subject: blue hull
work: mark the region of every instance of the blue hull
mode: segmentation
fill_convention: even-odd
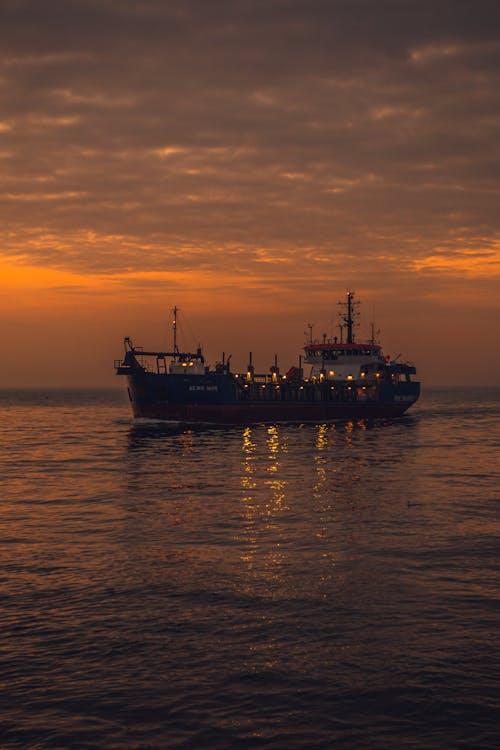
[[[287,383],[278,387],[271,385],[263,387],[256,384],[248,384],[232,375],[213,373],[189,376],[153,373],[142,371],[128,372],[128,392],[135,417],[191,423],[246,424],[284,422],[317,423],[339,419],[348,420],[400,417],[419,397],[420,387],[419,382],[383,383],[372,389],[333,386],[329,383]]]

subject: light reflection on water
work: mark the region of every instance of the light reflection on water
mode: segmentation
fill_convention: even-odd
[[[4,703],[0,708],[1,741],[8,747],[232,748],[237,747],[390,749],[394,748],[497,747],[493,691],[499,663],[491,656],[496,633],[498,521],[498,399],[463,394],[455,403],[446,393],[422,401],[413,415],[391,422],[189,429],[155,423],[134,423],[119,398],[50,394],[46,399],[10,397],[4,404],[0,451],[3,458],[0,550],[3,646],[0,650]]]

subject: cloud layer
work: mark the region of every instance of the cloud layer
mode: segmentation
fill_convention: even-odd
[[[329,272],[358,273],[367,267],[398,275],[426,272],[483,275],[498,273],[498,183],[500,171],[500,7],[497,2],[402,0],[361,1],[219,0],[146,1],[8,0],[2,4],[0,79],[0,249],[7,257],[45,267],[104,274],[202,270],[217,273],[295,279],[307,272],[320,283]]]

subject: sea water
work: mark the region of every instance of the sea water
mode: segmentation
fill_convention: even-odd
[[[231,748],[393,750],[496,749],[500,746],[498,723],[499,507],[498,475],[500,398],[499,390],[427,390],[405,418],[375,422],[195,428],[132,420],[123,391],[3,391],[0,395],[0,748],[65,750],[170,748],[224,750]]]

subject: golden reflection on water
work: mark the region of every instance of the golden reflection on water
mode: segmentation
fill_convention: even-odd
[[[255,553],[257,544],[257,540],[254,528],[254,524],[255,510],[251,490],[255,489],[257,485],[252,475],[254,471],[253,466],[255,459],[256,444],[252,441],[252,427],[246,427],[243,432],[242,439],[242,462],[241,485],[244,492],[242,499],[245,511],[245,520],[244,535],[246,539],[247,547],[246,552],[241,555],[241,560],[251,568],[253,557]]]
[[[241,486],[243,491],[242,498],[245,522],[243,533],[245,547],[240,559],[245,564],[250,575],[262,577],[269,581],[280,581],[282,573],[282,568],[285,558],[281,536],[283,532],[277,517],[287,509],[286,502],[286,493],[287,481],[281,473],[281,454],[286,453],[287,447],[278,426],[271,426],[267,429],[265,443],[265,454],[254,438],[255,428],[246,427],[242,434]]]
[[[314,591],[317,596],[323,597],[347,575],[351,552],[366,523],[378,512],[379,504],[371,501],[387,473],[403,453],[402,444],[382,428],[370,432],[365,424],[352,421],[338,424],[249,426],[224,431],[196,429],[136,429],[131,432],[127,479],[128,509],[133,508],[135,526],[138,518],[154,518],[155,534],[159,525],[189,540],[200,534],[200,541],[194,546],[184,545],[180,553],[196,565],[202,561],[217,560],[230,578],[240,568],[239,584],[250,593],[272,598],[287,595],[295,597]],[[223,518],[216,525],[215,541],[205,537],[207,518]],[[231,546],[221,547],[220,538],[225,532],[231,535]],[[156,483],[164,480],[164,491],[159,491]],[[137,536],[135,527],[130,535],[134,540]]]
[[[193,430],[186,430],[181,432],[178,438],[181,449],[182,455],[187,455],[193,452]]]
[[[334,506],[329,497],[329,487],[332,470],[331,444],[336,437],[336,430],[335,425],[320,424],[316,427],[315,450],[313,457],[315,476],[312,487],[312,497],[315,506],[319,511],[317,519],[319,523],[313,533],[315,538],[322,549],[321,553],[322,563],[320,567],[319,581],[323,585],[331,580],[336,562],[336,549],[335,539],[331,537],[332,524],[335,520],[334,513]],[[337,471],[334,463],[333,472]]]
[[[327,591],[333,578],[340,575],[337,566],[341,553],[338,537],[337,500],[342,493],[345,476],[352,473],[345,471],[346,450],[356,438],[356,424],[351,422],[341,427],[326,423],[311,427],[291,429],[285,426],[247,427],[241,432],[241,452],[240,479],[243,520],[239,538],[242,543],[240,560],[246,570],[248,590],[256,585],[265,587],[266,595],[299,595],[297,580],[304,581],[304,592],[312,586]],[[318,572],[314,582],[309,581],[309,565]],[[300,559],[293,550],[299,536],[301,548]],[[302,456],[299,469],[296,461]]]
[[[252,439],[252,429],[248,426],[243,432],[243,437],[242,450],[243,454],[241,484],[244,489],[250,490],[256,487],[256,484],[252,476],[253,470],[253,463],[255,459],[255,452],[256,446]],[[245,500],[249,498],[242,498]]]
[[[269,498],[266,504],[267,512],[269,519],[284,508],[286,481],[278,476],[280,468],[280,453],[286,452],[286,443],[280,439],[280,434],[278,426],[272,426],[267,429],[268,437],[267,441],[269,465],[267,467],[267,472],[276,475],[271,478],[264,481],[264,485],[270,490]]]
[[[316,451],[313,458],[314,458],[316,477],[313,486],[313,496],[317,498],[322,496],[325,485],[326,485],[327,473],[326,469],[327,459],[323,452],[327,449],[329,444],[328,433],[328,427],[325,423],[317,426],[315,445]]]

